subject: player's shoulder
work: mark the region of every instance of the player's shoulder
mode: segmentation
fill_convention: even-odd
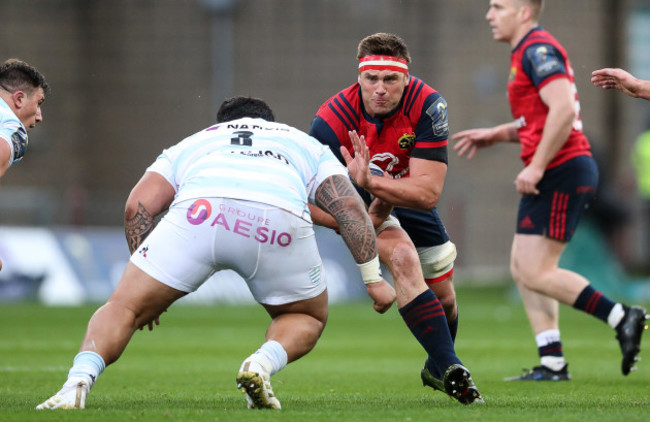
[[[320,106],[317,115],[327,115],[339,109],[358,110],[360,102],[359,85],[360,84],[356,83],[336,93],[327,100]]]
[[[310,128],[310,133],[318,138],[321,142],[327,139],[335,140],[340,137],[345,137],[349,130],[358,130],[361,118],[361,100],[359,83],[355,83],[337,93],[320,106]]]
[[[554,51],[558,51],[563,54],[564,49],[557,39],[549,32],[540,27],[538,27],[529,33],[522,41],[518,47],[518,49],[527,54],[540,48],[550,49]]]
[[[22,124],[14,112],[5,101],[0,98],[0,125],[7,128],[16,129],[22,127]]]
[[[426,109],[436,102],[445,101],[441,93],[436,90],[419,78],[414,76],[410,76],[409,84],[405,90],[403,98],[403,110],[406,115],[412,115],[416,117],[420,115],[422,111]]]

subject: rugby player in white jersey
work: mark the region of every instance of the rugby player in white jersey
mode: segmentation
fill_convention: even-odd
[[[35,409],[84,408],[87,394],[103,370],[118,359],[136,330],[159,322],[158,318],[173,302],[193,291],[216,272],[227,269],[237,272],[246,282],[253,296],[267,311],[271,318],[265,341],[257,351],[244,360],[236,376],[237,385],[246,395],[249,408],[282,408],[271,387],[270,377],[313,349],[324,328],[328,315],[326,281],[307,204],[314,204],[336,217],[341,235],[357,263],[376,311],[382,313],[389,309],[395,299],[394,288],[381,277],[373,225],[344,168],[328,148],[301,131],[274,121],[273,112],[263,100],[245,97],[235,97],[224,102],[217,113],[217,124],[193,135],[164,151],[148,169],[133,189],[127,201],[125,215],[126,236],[132,256],[118,285],[106,303],[94,313],[65,383],[58,393],[39,405]],[[168,210],[166,214],[154,228],[154,217]]]
[[[41,106],[50,87],[42,74],[32,66],[18,59],[9,59],[0,65],[0,139],[0,177],[2,177],[10,166],[22,159],[27,147],[28,139],[27,132],[42,121]]]
[[[49,92],[49,86],[42,74],[32,66],[18,59],[8,59],[0,65],[0,179],[11,165],[21,160],[26,150],[28,142],[27,132],[37,124],[42,121],[41,106],[45,99],[45,95]],[[2,259],[0,259],[0,271],[2,268]]]

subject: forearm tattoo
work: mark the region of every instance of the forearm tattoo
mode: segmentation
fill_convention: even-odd
[[[150,234],[154,227],[154,218],[139,201],[138,203],[138,207],[134,216],[125,220],[125,234],[129,249],[131,254],[137,249],[145,238]]]
[[[377,255],[376,238],[374,228],[361,199],[347,177],[336,175],[326,179],[317,189],[315,197],[316,205],[333,216],[337,221],[340,233],[357,263],[364,263],[369,261]]]

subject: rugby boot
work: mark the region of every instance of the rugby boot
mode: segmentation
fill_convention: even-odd
[[[633,365],[640,360],[639,354],[642,334],[648,327],[646,320],[650,318],[645,309],[638,306],[628,307],[624,306],[625,313],[623,318],[615,328],[617,334],[616,337],[619,343],[623,357],[621,367],[623,375],[628,375],[631,371],[637,369]]]
[[[59,392],[44,402],[35,407],[36,410],[51,409],[84,409],[85,405],[85,401],[90,388],[88,381],[81,379],[72,379],[67,381]]]
[[[572,379],[568,371],[568,364],[565,364],[559,371],[555,371],[543,365],[537,366],[530,370],[524,369],[524,374],[515,377],[505,378],[505,381],[568,381]]]

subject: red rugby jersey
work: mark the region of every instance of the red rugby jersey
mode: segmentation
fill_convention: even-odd
[[[591,155],[589,142],[582,131],[582,122],[579,117],[580,107],[577,91],[574,80],[574,73],[565,50],[551,34],[541,28],[537,27],[530,31],[520,42],[511,53],[511,65],[508,86],[508,95],[512,114],[517,124],[519,137],[522,150],[520,156],[525,165],[529,164],[541,140],[544,127],[548,113],[548,108],[543,102],[539,94],[539,90],[548,83],[558,78],[566,78],[570,82],[575,94],[575,103],[576,117],[574,121],[572,130],[567,140],[546,168],[551,168],[579,155]]]
[[[419,79],[411,76],[398,107],[389,115],[382,118],[373,118],[365,112],[358,83],[346,88],[332,97],[320,107],[312,123],[310,133],[322,143],[329,145],[333,152],[343,161],[338,146],[343,145],[353,154],[353,148],[348,135],[348,130],[356,130],[359,135],[364,135],[369,149],[371,161],[396,178],[408,176],[410,157],[420,158],[439,161],[447,163],[448,125],[446,100],[439,93]]]

